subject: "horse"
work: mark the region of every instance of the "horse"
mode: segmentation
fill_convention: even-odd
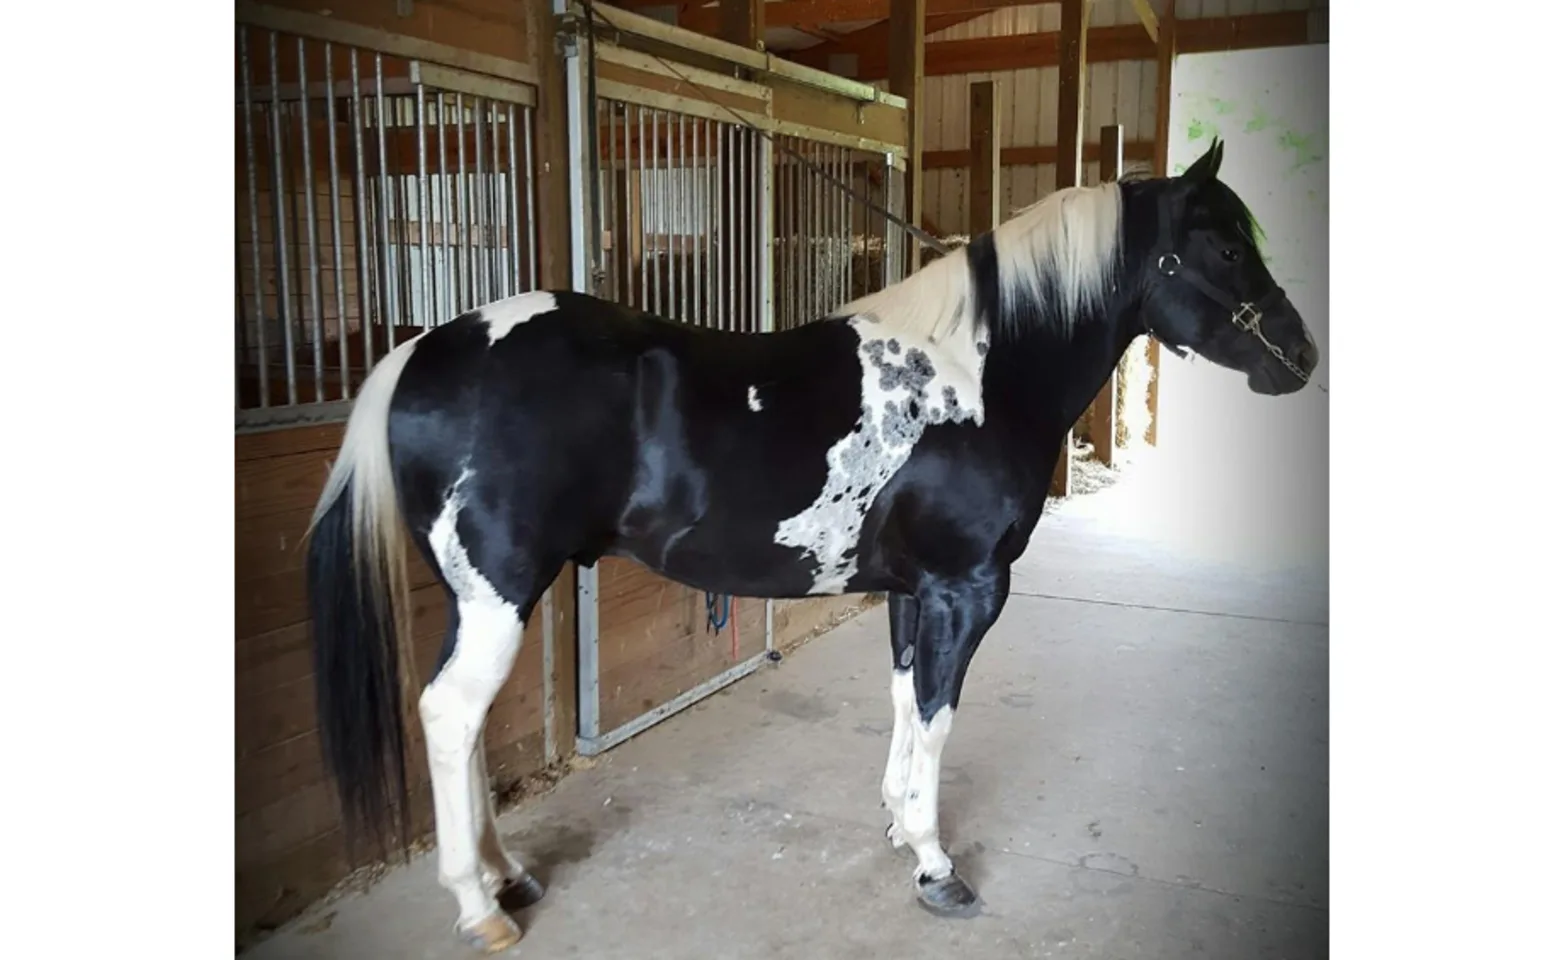
[[[937,826],[940,767],[970,661],[1007,604],[1013,563],[1028,547],[1068,431],[1140,335],[1246,375],[1252,393],[1280,396],[1304,388],[1320,357],[1310,332],[1262,260],[1259,227],[1241,199],[1218,176],[1224,145],[1218,140],[1178,177],[1135,176],[1056,192],[895,284],[842,306],[817,321],[780,332],[744,333],[694,327],[571,290],[533,291],[486,304],[424,331],[383,357],[362,386],[309,527],[307,568],[320,737],[348,836],[407,824],[402,719],[407,667],[405,542],[411,542],[445,588],[451,616],[436,668],[416,697],[433,789],[439,882],[456,901],[455,934],[479,952],[505,950],[522,936],[499,899],[535,903],[544,887],[499,841],[482,746],[486,712],[512,667],[528,616],[567,562],[589,567],[604,556],[629,557],[664,577],[705,592],[777,598],[884,592],[890,620],[892,733],[881,788],[889,844],[914,858],[915,902],[938,915],[971,915],[979,900],[944,851]]]

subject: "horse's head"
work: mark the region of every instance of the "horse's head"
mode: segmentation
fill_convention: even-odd
[[[1212,362],[1247,374],[1249,388],[1257,393],[1275,395],[1292,393],[1304,387],[1320,359],[1318,350],[1300,315],[1274,280],[1262,258],[1257,242],[1258,229],[1241,198],[1217,178],[1224,147],[1216,140],[1210,149],[1183,174],[1158,190],[1158,238],[1151,251],[1142,308],[1147,329],[1176,352],[1186,347]]]

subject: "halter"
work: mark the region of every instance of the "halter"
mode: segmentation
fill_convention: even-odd
[[[1230,312],[1232,322],[1240,329],[1255,336],[1276,359],[1302,381],[1306,383],[1310,377],[1287,357],[1281,349],[1266,338],[1260,325],[1265,311],[1273,307],[1286,297],[1283,289],[1274,283],[1269,291],[1256,302],[1240,302],[1213,285],[1196,270],[1184,267],[1180,257],[1171,251],[1173,247],[1169,198],[1164,198],[1159,205],[1159,239],[1157,249],[1170,251],[1159,255],[1156,264],[1156,271],[1164,277],[1181,277],[1206,296]],[[1155,333],[1146,322],[1147,333],[1182,359],[1187,358],[1188,352],[1185,348],[1173,345]]]

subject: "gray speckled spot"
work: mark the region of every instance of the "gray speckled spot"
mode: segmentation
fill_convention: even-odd
[[[779,524],[774,540],[777,544],[799,547],[816,560],[812,593],[841,593],[857,570],[857,548],[865,517],[879,493],[912,454],[912,450],[929,425],[982,419],[981,394],[963,400],[959,385],[981,378],[981,369],[974,370],[958,361],[942,374],[939,364],[953,362],[944,353],[901,344],[898,339],[875,337],[861,324],[858,354],[863,372],[860,415],[855,427],[827,450],[827,481],[813,504]]]

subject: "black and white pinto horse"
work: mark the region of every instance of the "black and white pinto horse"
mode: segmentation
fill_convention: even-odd
[[[943,850],[936,823],[941,760],[970,660],[1007,603],[1011,570],[1038,522],[1064,436],[1141,333],[1246,374],[1252,392],[1275,395],[1302,389],[1319,356],[1305,325],[1263,264],[1251,213],[1217,176],[1222,147],[1218,142],[1182,176],[1062,190],[902,281],[799,328],[764,335],[723,332],[673,322],[574,292],[531,292],[482,306],[421,334],[384,357],[363,386],[311,525],[308,572],[324,758],[337,784],[350,838],[366,824],[379,835],[408,809],[401,715],[409,656],[397,622],[405,600],[404,527],[449,594],[451,622],[434,674],[418,696],[434,796],[439,882],[456,897],[459,935],[490,953],[521,937],[499,897],[536,901],[543,888],[499,843],[481,745],[486,712],[511,669],[533,606],[569,560],[589,566],[605,555],[628,557],[673,580],[701,590],[774,599],[879,591],[889,594],[893,731],[882,787],[890,843],[916,854],[916,898],[935,913],[969,914],[977,899]]]

